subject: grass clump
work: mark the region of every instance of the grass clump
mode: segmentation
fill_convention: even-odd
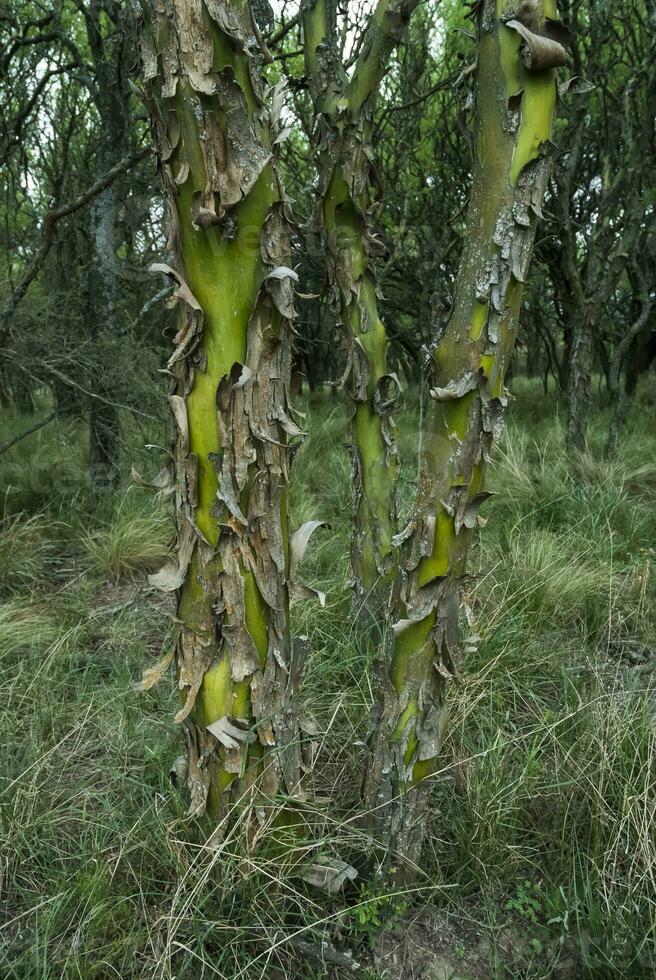
[[[125,578],[143,573],[154,572],[164,563],[169,552],[172,526],[169,514],[159,501],[139,499],[133,491],[127,491],[119,496],[106,519],[98,526],[94,526],[83,533],[81,543],[93,570],[116,583]]]

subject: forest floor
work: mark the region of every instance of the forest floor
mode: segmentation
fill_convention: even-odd
[[[656,434],[652,391],[642,391],[617,459],[607,463],[601,454],[608,418],[602,406],[596,406],[588,454],[568,463],[563,450],[563,414],[555,395],[517,378],[511,423],[489,483],[499,494],[484,506],[488,523],[474,547],[468,601],[479,638],[463,657],[461,686],[450,688],[450,723],[434,796],[422,873],[413,889],[389,894],[357,880],[349,893],[325,897],[266,855],[266,847],[243,853],[235,835],[209,848],[185,813],[186,803],[168,774],[182,748],[172,721],[175,699],[173,677],[143,695],[131,685],[167,646],[171,606],[147,585],[146,573],[159,567],[166,554],[172,519],[162,503],[133,486],[98,506],[88,494],[83,429],[72,424],[45,427],[0,457],[4,512],[0,549],[0,729],[0,977],[20,980],[66,978],[294,978],[300,980],[352,976],[375,980],[589,977],[653,978],[656,974],[656,588]],[[367,668],[375,653],[350,620],[348,548],[351,475],[340,400],[329,397],[308,401],[306,423],[311,433],[294,462],[293,524],[316,517],[330,521],[330,530],[317,531],[303,565],[305,581],[327,592],[326,608],[308,602],[295,606],[297,632],[309,634],[313,648],[302,694],[320,732],[313,791],[336,799],[336,808],[317,801],[313,835],[324,855],[357,862],[369,845],[348,814],[359,780],[371,693]],[[404,506],[412,499],[417,430],[413,405],[399,422]],[[336,950],[350,952],[358,969],[327,964]],[[155,472],[157,462],[136,450],[137,468]],[[10,418],[7,438],[29,425],[28,418]]]

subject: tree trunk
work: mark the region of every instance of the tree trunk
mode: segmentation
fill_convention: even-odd
[[[107,495],[117,488],[119,479],[119,418],[117,408],[112,404],[113,392],[104,382],[104,353],[108,340],[115,336],[118,328],[117,315],[116,229],[117,203],[115,187],[109,187],[98,196],[91,209],[91,235],[92,251],[89,262],[88,283],[88,314],[90,321],[90,332],[94,347],[96,377],[91,379],[91,387],[101,398],[92,398],[89,410],[90,474],[92,490],[99,495]],[[99,171],[103,172],[115,163],[110,147],[105,147],[99,154]]]
[[[568,452],[583,452],[586,447],[587,431],[589,415],[591,381],[592,377],[594,324],[591,318],[586,316],[581,309],[578,319],[573,323],[571,354],[568,376],[567,396],[568,400],[566,444]]]
[[[621,379],[623,363],[632,346],[648,324],[652,307],[652,299],[640,273],[636,271],[633,280],[640,290],[640,309],[637,317],[621,339],[616,345],[609,363],[607,378],[611,401],[612,412],[605,451],[606,457],[611,458],[616,454],[630,405],[628,385],[622,386]]]
[[[289,438],[300,434],[288,406],[294,273],[288,266],[290,253],[287,209],[272,150],[279,131],[280,89],[266,102],[263,91],[259,37],[247,2],[203,3],[199,0],[143,0],[142,55],[161,174],[170,213],[170,246],[176,267],[155,266],[175,280],[181,321],[169,367],[177,379],[170,399],[177,425],[176,464],[177,554],[152,581],[166,590],[178,589],[177,669],[183,704],[175,719],[183,725],[188,749],[188,781],[194,814],[208,809],[214,820],[226,812],[226,806],[256,792],[260,805],[282,793],[298,796],[302,763],[295,704],[305,644],[291,641],[289,621],[290,553],[287,514]],[[166,661],[145,679],[148,684],[163,671]]]
[[[459,609],[469,544],[485,497],[484,478],[493,443],[501,431],[507,395],[503,382],[515,343],[523,286],[530,259],[538,215],[549,168],[548,150],[556,98],[554,67],[564,63],[566,53],[560,43],[535,41],[535,33],[545,29],[545,17],[555,17],[554,0],[546,0],[519,20],[503,23],[506,6],[499,0],[486,0],[477,6],[479,53],[477,76],[476,152],[464,250],[457,280],[453,309],[443,334],[431,350],[432,385],[425,419],[418,493],[411,522],[400,536],[405,580],[395,605],[389,664],[380,675],[381,690],[363,795],[376,833],[395,872],[394,882],[411,876],[418,866],[430,787],[429,777],[436,769],[446,717],[445,687],[456,672],[459,649]]]
[[[372,259],[381,247],[374,234],[371,217],[372,159],[371,132],[375,98],[393,50],[417,0],[380,0],[367,30],[368,38],[349,82],[336,50],[335,0],[317,0],[303,8],[305,62],[315,109],[315,139],[320,180],[319,224],[324,230],[328,256],[329,292],[346,333],[347,366],[345,378],[350,404],[350,435],[353,461],[355,497],[351,551],[356,613],[362,623],[381,633],[386,620],[395,565],[392,542],[396,526],[396,448],[391,415],[399,393],[399,379],[387,369],[387,333],[379,315],[376,283]]]
[[[117,488],[120,474],[119,448],[120,440],[119,416],[114,388],[106,379],[112,372],[112,346],[119,333],[118,306],[118,277],[117,262],[119,202],[121,198],[120,179],[105,188],[92,202],[90,220],[91,253],[89,260],[87,313],[94,354],[94,376],[90,380],[90,389],[101,397],[91,400],[89,412],[90,477],[93,493],[105,496]],[[102,134],[97,157],[97,174],[99,178],[118,164],[126,152],[129,138],[129,117],[127,77],[122,65],[121,44],[116,38],[108,42],[103,32],[101,11],[99,5],[92,5],[85,21],[95,69],[95,101],[102,128]]]

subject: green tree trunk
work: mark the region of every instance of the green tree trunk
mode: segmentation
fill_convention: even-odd
[[[381,694],[364,792],[378,838],[386,849],[395,848],[386,860],[396,866],[396,881],[412,873],[419,860],[432,774],[436,770],[446,718],[445,688],[456,671],[459,648],[459,608],[469,545],[479,518],[478,510],[485,497],[484,478],[493,443],[501,431],[507,395],[503,382],[514,347],[521,299],[549,165],[548,150],[557,93],[553,68],[564,63],[563,32],[551,19],[556,13],[553,0],[543,0],[518,19],[509,15],[503,0],[485,0],[477,6],[479,47],[474,170],[465,241],[452,312],[442,336],[431,349],[431,398],[425,417],[419,488],[410,525],[401,535],[405,581],[396,603],[389,666],[380,673]]]
[[[328,256],[328,280],[330,295],[346,333],[347,367],[344,379],[349,397],[355,496],[351,557],[355,591],[356,613],[366,625],[383,628],[395,569],[392,541],[396,526],[396,449],[391,414],[400,389],[397,377],[387,371],[387,334],[379,314],[373,258],[381,250],[373,229],[371,182],[373,159],[371,136],[375,99],[392,52],[400,40],[417,0],[380,0],[368,25],[362,51],[349,81],[338,53],[335,0],[316,0],[303,6],[304,58],[314,107],[316,159],[320,178],[318,224],[323,229]]]
[[[285,200],[274,160],[281,105],[280,90],[266,98],[261,76],[262,48],[247,0],[143,0],[142,56],[161,174],[170,213],[170,245],[175,267],[155,266],[175,280],[181,320],[169,366],[176,379],[171,401],[177,426],[175,489],[178,528],[177,553],[153,581],[166,590],[178,590],[179,636],[176,655],[182,706],[175,719],[184,726],[189,758],[188,781],[194,813],[207,809],[215,820],[254,786],[260,805],[281,793],[298,796],[302,763],[295,703],[305,644],[291,641],[289,621],[290,551],[287,512],[289,438],[299,434],[288,406],[294,273],[288,266],[290,250]],[[166,666],[166,660],[144,679],[148,686]]]

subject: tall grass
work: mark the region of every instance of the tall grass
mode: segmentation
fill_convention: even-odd
[[[184,747],[170,720],[176,709],[173,679],[141,695],[130,684],[170,644],[171,608],[148,587],[145,575],[165,556],[171,524],[162,504],[133,489],[96,508],[83,490],[83,474],[50,496],[19,484],[27,452],[0,461],[0,478],[10,487],[0,549],[0,976],[11,978],[297,978],[303,980],[354,975],[376,980],[424,976],[646,978],[656,974],[655,694],[656,636],[653,565],[656,534],[656,435],[642,429],[643,410],[635,410],[619,458],[609,467],[601,459],[605,418],[598,412],[591,436],[592,452],[570,463],[562,451],[562,425],[554,396],[519,378],[514,418],[489,482],[498,494],[485,506],[489,521],[473,549],[467,599],[474,635],[461,664],[462,683],[449,691],[451,713],[419,881],[411,894],[391,896],[359,881],[337,896],[324,895],[298,874],[308,859],[344,859],[363,869],[372,846],[353,815],[372,700],[371,662],[379,654],[352,624],[348,564],[350,469],[341,407],[331,398],[307,405],[310,434],[295,462],[292,521],[322,518],[331,525],[316,532],[302,568],[305,581],[326,591],[326,607],[305,601],[294,605],[295,631],[311,636],[312,651],[302,690],[305,708],[315,725],[316,763],[308,782],[307,832],[281,862],[277,828],[265,823],[255,850],[242,839],[239,819],[228,836],[211,838],[186,813],[186,801],[169,777],[169,767]],[[416,427],[408,417],[400,424],[403,504],[407,511],[413,488]],[[42,441],[38,466],[45,486],[55,487],[62,462],[60,444]],[[362,966],[354,973],[335,962],[348,949]]]

